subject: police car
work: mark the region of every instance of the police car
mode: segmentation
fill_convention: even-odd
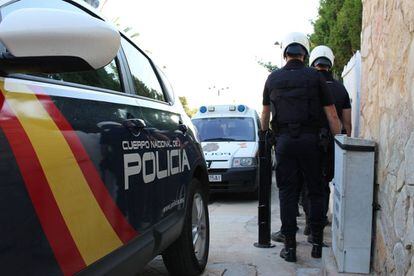
[[[18,0],[8,1],[0,0],[0,7],[0,213],[0,275],[57,275],[90,274],[133,275],[155,256],[161,254],[170,273],[174,275],[199,275],[206,266],[209,248],[209,222],[207,206],[208,186],[207,170],[202,151],[193,126],[163,74],[145,53],[83,2],[67,0]]]
[[[245,105],[214,105],[210,106],[202,106],[192,120],[198,131],[207,165],[209,174],[210,188],[210,192],[245,192],[253,195],[257,193],[258,187],[258,164],[257,160],[258,148],[258,132],[260,128],[260,122],[257,112]]]

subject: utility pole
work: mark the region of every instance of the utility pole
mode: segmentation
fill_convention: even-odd
[[[284,57],[283,56],[282,49],[283,45],[282,47],[282,42],[277,41],[273,44],[276,46],[278,46],[278,49],[279,47],[281,53],[280,58],[280,67],[278,68],[282,68],[283,66],[283,61]]]

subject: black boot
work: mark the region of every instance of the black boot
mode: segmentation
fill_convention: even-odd
[[[311,256],[314,258],[321,258],[322,256],[322,246],[323,248],[322,244],[313,244],[312,249]]]
[[[313,243],[311,255],[314,258],[321,258],[322,254],[323,240],[323,233],[319,233],[317,234],[308,236],[312,238],[312,245]]]
[[[308,243],[314,244],[312,243],[314,243],[313,241],[313,237],[311,233],[310,235],[308,235],[307,239]],[[324,242],[322,242],[322,247],[329,247],[329,245]]]
[[[285,241],[285,236],[280,232],[282,231],[279,231],[271,233],[271,239],[276,242],[280,242],[284,243]]]
[[[276,242],[280,242],[284,243],[285,241],[285,236],[286,235],[282,234],[281,230],[280,230],[276,232],[272,232],[271,235],[271,239]],[[296,231],[300,230],[298,229],[300,228],[296,227]]]
[[[295,262],[297,261],[296,254],[296,240],[295,236],[293,237],[286,237],[285,239],[284,248],[281,250],[280,255],[281,258],[285,259],[285,261],[290,262]]]

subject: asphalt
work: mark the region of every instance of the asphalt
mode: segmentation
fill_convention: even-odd
[[[211,234],[209,259],[204,276],[254,276],[258,275],[267,276],[290,275],[306,276],[321,275],[321,259],[314,259],[310,257],[311,245],[306,241],[307,237],[303,235],[305,220],[303,213],[298,219],[299,230],[297,236],[297,255],[298,261],[294,263],[289,263],[280,258],[279,254],[282,247],[282,243],[273,243],[276,247],[267,249],[257,248],[253,246],[258,237],[257,218],[257,201],[249,199],[242,195],[228,195],[224,194],[212,196],[209,206]],[[160,256],[150,262],[139,276],[162,276],[168,274]],[[272,194],[272,231],[280,230],[279,202],[276,185],[273,181]],[[331,243],[331,230],[329,226],[325,230],[325,241],[329,246]]]

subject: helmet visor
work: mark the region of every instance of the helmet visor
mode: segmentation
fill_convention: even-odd
[[[286,49],[285,54],[294,55],[303,55],[303,56],[307,55],[307,51],[306,50],[302,45],[296,43],[289,45]]]
[[[332,64],[329,59],[322,57],[317,59],[313,62],[313,66],[318,66],[318,65],[322,66],[326,66],[330,68],[332,67]]]

